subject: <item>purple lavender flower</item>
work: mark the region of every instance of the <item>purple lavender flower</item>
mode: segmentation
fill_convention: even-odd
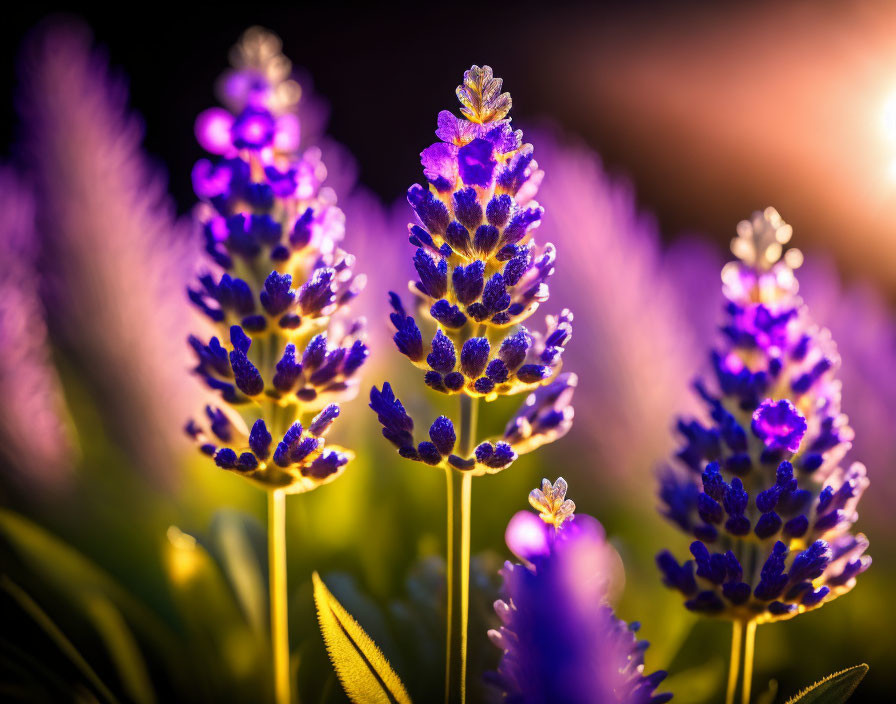
[[[218,467],[237,472],[269,488],[282,488],[291,493],[310,490],[339,476],[352,456],[349,451],[325,443],[325,436],[341,411],[336,402],[350,399],[357,392],[358,371],[368,357],[363,320],[348,319],[346,307],[364,286],[364,277],[353,273],[354,257],[339,247],[344,233],[344,217],[331,190],[321,184],[326,176],[318,148],[301,151],[296,105],[301,90],[291,76],[291,64],[280,52],[279,39],[254,27],[243,36],[233,53],[234,67],[220,83],[221,99],[228,109],[212,108],[200,115],[195,126],[199,142],[219,158],[197,162],[193,175],[195,190],[203,201],[197,210],[213,268],[202,272],[188,294],[192,302],[220,331],[210,338],[189,337],[196,359],[195,373],[230,407],[207,407],[204,422],[191,421],[186,428],[204,453],[213,456]]]
[[[889,420],[896,412],[896,376],[890,372],[896,364],[896,318],[879,292],[866,282],[843,283],[833,261],[822,252],[814,252],[799,269],[799,293],[817,322],[829,330],[836,341],[841,362],[838,373],[843,389],[842,407],[855,433],[851,451],[868,466],[884,467],[896,464],[896,435]],[[673,244],[663,257],[667,271],[676,278],[674,295],[687,306],[688,317],[677,322],[681,327],[693,327],[694,334],[682,334],[681,348],[690,348],[692,337],[704,339],[716,330],[717,314],[722,308],[723,295],[707,296],[706,291],[717,279],[722,262],[711,245],[686,240]],[[865,524],[888,525],[890,507],[896,499],[896,484],[878,476],[874,490],[863,497],[863,520]],[[590,392],[593,373],[580,381],[579,394]],[[590,318],[578,323],[577,335],[587,335]],[[594,403],[580,409],[586,424]],[[644,421],[643,432],[648,432],[648,425],[661,425],[661,421],[651,424]],[[541,197],[542,203],[549,204],[547,192]],[[654,366],[651,374],[659,374],[662,368]],[[567,281],[561,266],[561,281]],[[571,352],[575,355],[579,349],[577,345]],[[557,167],[550,171],[555,177]]]
[[[677,466],[668,468],[663,477],[661,495],[666,515],[696,539],[690,547],[694,559],[681,564],[666,550],[656,558],[667,585],[683,592],[690,610],[755,623],[784,619],[815,608],[850,590],[871,561],[864,553],[869,543],[863,534],[852,534],[858,502],[869,483],[861,463],[841,464],[854,435],[840,409],[840,385],[835,379],[840,360],[830,334],[811,323],[806,306],[798,296],[794,268],[803,259],[795,249],[780,258],[792,231],[772,208],[740,223],[731,248],[741,261],[727,264],[722,273],[724,293],[728,301],[723,343],[711,353],[715,382],[698,381],[696,387],[708,410],[710,422],[679,420],[679,429],[685,442],[677,454]]]
[[[545,332],[530,331],[523,324],[548,298],[548,280],[554,271],[555,249],[551,243],[540,247],[532,238],[544,211],[533,199],[543,175],[533,158],[533,149],[509,123],[510,99],[489,67],[474,66],[464,74],[464,83],[456,89],[464,118],[443,110],[439,115],[436,133],[439,140],[420,154],[428,186],[413,185],[407,195],[420,223],[409,225],[409,241],[416,249],[413,262],[419,279],[409,285],[416,302],[410,313],[397,293],[390,293],[395,345],[423,373],[423,383],[439,393],[492,400],[499,396],[529,392],[522,411],[507,428],[503,436],[477,444],[472,454],[455,450],[453,422],[444,417],[437,419],[430,429],[430,440],[416,444],[412,434],[413,424],[388,384],[371,392],[371,405],[384,427],[383,432],[404,457],[434,465],[472,471],[478,474],[498,472],[510,465],[519,454],[562,436],[570,427],[573,413],[570,402],[577,378],[570,374],[558,376],[562,354],[572,335],[572,315],[568,309],[547,317]]]
[[[522,510],[511,519],[506,532],[506,543],[522,563],[506,562],[503,571],[503,599],[495,602],[495,610],[503,625],[488,633],[494,644],[503,651],[498,670],[491,678],[502,694],[502,701],[529,704],[552,702],[619,702],[629,704],[659,704],[670,700],[672,695],[653,693],[667,673],[660,671],[644,676],[644,654],[648,645],[634,636],[640,624],[627,624],[615,616],[606,598],[620,563],[599,522],[587,515],[574,515],[575,505],[566,498],[567,483],[560,477],[553,485],[545,478],[541,489],[532,490],[530,502],[540,515]]]
[[[50,332],[78,368],[78,373],[99,400],[108,427],[123,443],[136,465],[157,476],[173,478],[177,464],[174,450],[184,441],[170,425],[171,413],[188,413],[200,397],[198,387],[183,383],[180,371],[189,359],[180,341],[189,329],[189,316],[177,293],[187,281],[193,258],[187,248],[187,229],[177,221],[162,178],[141,151],[142,125],[128,109],[125,81],[110,72],[104,54],[93,49],[89,31],[77,24],[57,24],[44,27],[28,45],[22,60],[22,91],[18,102],[25,130],[25,162],[33,171],[38,201],[37,224],[41,240],[42,291],[47,305]]]
[[[48,484],[60,481],[69,473],[72,448],[64,423],[62,394],[51,361],[43,310],[38,291],[39,278],[35,266],[38,243],[34,220],[34,198],[32,192],[21,184],[11,169],[3,166],[0,171],[0,260],[4,263],[0,269],[0,385],[6,398],[0,417],[0,442],[5,458],[21,480],[37,480]]]

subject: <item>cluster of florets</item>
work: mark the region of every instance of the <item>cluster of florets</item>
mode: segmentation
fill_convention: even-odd
[[[816,607],[850,590],[871,561],[864,553],[868,543],[864,535],[852,533],[857,504],[868,483],[864,465],[841,463],[854,435],[840,409],[840,384],[834,377],[840,361],[829,333],[813,324],[800,297],[793,269],[802,259],[795,249],[779,260],[792,231],[771,208],[740,224],[732,248],[742,261],[729,263],[722,272],[727,318],[722,330],[724,343],[710,355],[716,383],[696,382],[696,389],[708,408],[709,423],[682,419],[677,426],[685,441],[677,454],[678,466],[668,468],[660,480],[664,514],[697,540],[690,545],[693,558],[682,565],[666,550],[656,558],[667,584],[683,592],[688,609],[748,621],[762,622],[787,618]]]
[[[507,528],[506,543],[522,563],[506,562],[501,572],[503,580],[502,600],[495,602],[495,610],[502,624],[500,629],[488,632],[493,643],[503,651],[497,672],[490,673],[491,682],[501,691],[503,701],[524,704],[550,702],[617,702],[627,704],[660,704],[671,699],[671,694],[655,694],[655,690],[667,673],[660,671],[644,675],[644,655],[649,643],[636,639],[637,623],[629,625],[617,618],[606,599],[620,569],[618,556],[607,541],[601,524],[589,515],[574,514],[575,506],[566,496],[567,484],[561,477],[552,485],[546,478],[530,495],[530,503],[540,513],[521,511],[512,518]]]
[[[354,257],[338,246],[344,235],[344,217],[331,190],[321,185],[327,174],[316,148],[299,153],[299,123],[294,109],[301,89],[290,77],[291,66],[279,50],[279,39],[259,30],[249,30],[235,50],[234,69],[223,77],[220,94],[228,109],[212,108],[198,117],[196,129],[200,144],[219,159],[199,161],[192,174],[196,193],[203,201],[197,209],[208,253],[218,270],[200,273],[197,286],[189,290],[190,299],[223,333],[219,336],[189,338],[197,358],[196,374],[243,418],[209,406],[204,426],[192,420],[187,430],[222,468],[240,472],[265,484],[302,492],[338,475],[351,456],[338,448],[324,449],[323,435],[340,411],[333,402],[350,398],[357,390],[357,372],[368,356],[363,321],[347,319],[344,308],[362,289],[365,277],[353,274]],[[305,430],[295,419],[320,410]],[[273,435],[282,438],[273,453],[270,449]]]
[[[544,333],[531,331],[522,325],[549,296],[547,281],[554,271],[554,245],[538,246],[531,237],[544,212],[533,198],[543,175],[533,158],[533,146],[522,142],[522,133],[510,127],[511,100],[489,67],[472,66],[457,90],[464,118],[443,110],[438,117],[437,142],[421,153],[427,187],[416,184],[408,190],[408,199],[420,222],[409,226],[409,242],[417,248],[413,261],[419,278],[410,285],[416,304],[413,316],[406,310],[398,294],[390,293],[394,339],[399,350],[424,372],[424,382],[435,391],[491,399],[532,390],[554,379],[560,370],[562,353],[572,334],[572,314],[567,310],[547,318]],[[394,426],[383,430],[404,456],[434,464],[445,461],[460,469],[477,467],[492,472],[507,466],[516,456],[509,437],[479,446],[475,459],[452,455],[453,442],[413,444],[409,435],[396,434]],[[530,402],[550,411],[545,425],[538,417],[518,431],[552,440],[567,429],[573,412],[562,389],[574,387],[575,377],[570,376],[557,387],[556,397],[564,399],[565,407],[539,398]],[[382,417],[390,417],[385,408],[395,400],[385,386],[382,397],[375,388],[371,404]]]
[[[483,441],[476,446],[472,456],[466,458],[454,453],[457,437],[453,423],[447,416],[439,416],[429,428],[429,441],[415,442],[413,433],[414,423],[387,381],[381,391],[374,387],[371,392],[370,406],[377,414],[384,437],[394,444],[402,457],[435,466],[450,467],[479,474],[495,473],[506,468],[516,460],[518,456],[565,435],[571,426],[573,418],[573,410],[570,403],[578,379],[573,373],[562,373],[554,380],[532,392],[518,412],[509,422],[501,438]]]

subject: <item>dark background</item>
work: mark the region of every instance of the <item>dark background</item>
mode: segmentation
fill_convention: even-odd
[[[879,129],[888,92],[894,90],[896,12],[882,2],[760,3],[521,3],[467,5],[427,3],[408,5],[318,3],[277,8],[128,5],[85,7],[29,3],[6,18],[2,50],[4,95],[13,95],[17,47],[34,23],[60,11],[85,18],[112,60],[130,79],[132,105],[146,120],[146,148],[165,165],[179,210],[186,211],[194,203],[188,174],[200,152],[192,133],[192,117],[216,102],[211,89],[233,42],[248,25],[261,24],[282,35],[285,53],[310,72],[318,92],[331,103],[330,133],[358,158],[361,181],[389,202],[417,178],[419,146],[431,142],[435,116],[470,63],[490,63],[514,96],[514,118],[522,124],[546,117],[585,138],[602,156],[611,171],[632,178],[643,207],[656,213],[665,237],[694,230],[726,243],[736,222],[756,209],[774,204],[797,233],[796,245],[836,251],[842,271],[850,278],[871,278],[896,297],[896,250],[892,245],[896,187],[895,147]],[[9,144],[16,132],[13,102],[6,101],[0,119],[0,139]]]
[[[471,63],[490,63],[513,92],[516,120],[550,115],[562,120],[551,100],[532,79],[542,58],[570,22],[593,14],[585,3],[562,7],[526,2],[507,5],[464,7],[424,3],[388,6],[379,4],[303,3],[281,8],[220,8],[182,7],[159,11],[148,5],[98,9],[36,3],[20,9],[6,30],[16,39],[23,37],[34,24],[49,15],[73,15],[87,20],[100,44],[107,47],[113,65],[121,68],[129,78],[132,105],[146,119],[146,149],[168,166],[172,192],[182,212],[195,202],[190,182],[191,165],[203,155],[193,136],[193,116],[214,103],[213,84],[227,61],[228,50],[246,27],[256,24],[275,30],[284,41],[284,53],[312,76],[316,91],[331,103],[330,134],[350,149],[360,164],[361,180],[386,200],[397,197],[417,176],[419,147],[432,141],[436,111],[450,107],[445,100]],[[9,41],[3,45],[4,94],[12,94],[18,41]],[[2,125],[5,143],[16,134],[13,104],[5,103]],[[612,4],[597,14],[609,17],[627,14],[624,3]]]

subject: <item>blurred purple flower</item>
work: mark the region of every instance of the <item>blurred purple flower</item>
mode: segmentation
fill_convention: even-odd
[[[673,253],[677,266],[666,266],[655,220],[638,210],[631,186],[608,176],[596,154],[580,142],[568,140],[555,131],[542,129],[535,137],[540,146],[539,163],[546,173],[538,198],[547,214],[540,229],[544,238],[555,243],[559,249],[578,252],[577,256],[558,260],[552,285],[563,299],[586,302],[588,313],[580,318],[576,342],[569,347],[570,364],[580,370],[578,394],[588,399],[580,405],[581,426],[570,435],[601,458],[594,466],[629,477],[644,478],[671,448],[669,418],[671,409],[681,409],[698,350],[693,324],[706,325],[706,298],[681,295],[701,279],[708,261],[716,262],[711,249],[692,241],[683,242]],[[713,287],[718,280],[717,270],[711,270]]]
[[[867,283],[844,284],[832,259],[820,252],[808,253],[805,261],[797,271],[800,295],[808,306],[818,324],[828,328],[836,342],[841,361],[839,374],[843,388],[842,406],[856,435],[852,443],[852,456],[873,468],[896,466],[896,435],[893,431],[891,419],[896,416],[896,376],[891,372],[896,366],[896,316],[879,291]],[[663,258],[669,272],[685,271],[687,275],[678,277],[676,294],[686,307],[696,339],[712,339],[717,333],[724,298],[718,288],[719,272],[724,261],[720,249],[707,241],[691,238],[671,244]],[[878,473],[875,489],[864,497],[863,521],[887,523],[890,509],[896,499],[896,483]],[[574,345],[569,354],[576,354]]]
[[[414,270],[402,255],[406,249],[407,201],[403,195],[388,207],[370,190],[358,182],[358,164],[348,148],[326,133],[331,108],[327,100],[316,91],[311,75],[301,67],[291,64],[290,80],[299,87],[297,93],[289,92],[289,99],[297,101],[289,107],[300,125],[298,151],[317,150],[320,154],[320,167],[325,175],[322,186],[338,195],[339,206],[346,216],[346,232],[358,261],[390,261],[390,267],[371,267],[365,272],[369,283],[358,296],[353,309],[369,321],[385,321],[391,309],[388,298],[380,293],[387,290],[396,279],[409,278]],[[371,349],[378,349],[381,343],[390,343],[392,334],[387,324],[375,325],[368,331]],[[217,87],[218,95],[225,100],[228,83],[239,76],[241,72],[232,70],[223,76]],[[252,27],[250,39],[256,43],[256,51],[262,46],[265,30]],[[253,57],[246,56],[247,50],[235,47],[235,51],[242,51],[243,56],[235,58],[240,64]],[[374,356],[367,363],[368,367],[382,362]],[[282,70],[281,59],[277,59],[274,70]],[[348,414],[354,412],[350,406],[344,409]],[[242,47],[252,46],[243,42]]]
[[[0,383],[5,399],[0,416],[0,450],[20,479],[37,480],[43,483],[56,483],[69,472],[72,447],[62,418],[63,401],[48,345],[43,306],[39,298],[34,225],[34,201],[32,193],[17,178],[11,169],[4,167],[0,170],[0,258],[3,264],[0,268]]]
[[[503,652],[497,672],[490,677],[502,694],[502,701],[518,704],[609,702],[632,704],[658,704],[670,700],[671,694],[653,694],[666,673],[661,671],[644,676],[644,653],[648,644],[634,636],[639,624],[629,625],[616,617],[606,599],[612,582],[618,580],[621,569],[618,556],[607,542],[601,524],[589,515],[572,515],[575,505],[565,498],[566,484],[561,477],[553,486],[547,480],[530,495],[530,501],[541,515],[522,510],[511,519],[506,532],[507,545],[523,563],[506,562],[501,574],[504,580],[502,599],[494,604],[503,627],[489,632],[490,638]]]
[[[177,221],[162,175],[147,160],[140,147],[144,128],[128,107],[125,80],[111,72],[104,54],[94,49],[90,32],[81,24],[55,23],[41,27],[26,45],[21,64],[21,91],[18,102],[25,133],[25,162],[33,172],[38,200],[37,225],[42,247],[43,288],[51,334],[75,361],[79,371],[100,405],[111,434],[127,449],[137,466],[158,477],[173,477],[175,444],[184,442],[169,418],[188,414],[199,398],[198,388],[184,383],[182,372],[189,362],[184,340],[190,322],[180,298],[193,264],[186,226]]]
[[[851,455],[876,471],[875,489],[865,495],[863,515],[879,523],[889,525],[892,507],[896,499],[896,481],[891,480],[886,468],[896,466],[896,436],[892,420],[896,414],[896,317],[879,293],[868,284],[843,285],[832,261],[818,257],[807,256],[807,260],[799,270],[800,294],[813,313],[813,318],[829,330],[836,343],[841,360],[840,374],[843,390],[843,408],[855,433]]]

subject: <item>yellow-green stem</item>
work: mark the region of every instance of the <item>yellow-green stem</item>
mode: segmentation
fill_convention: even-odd
[[[740,665],[741,655],[741,645],[743,638],[743,623],[737,619],[732,622],[732,640],[728,682],[726,694],[726,704],[734,704]]]
[[[447,704],[464,704],[466,697],[466,673],[469,596],[471,487],[472,474],[447,467],[446,472],[447,506],[447,603],[445,700]],[[460,432],[458,440],[459,454],[463,457],[470,457],[475,443],[478,401],[463,394],[460,398]]]
[[[755,648],[755,638],[757,625],[755,621],[751,621],[746,624],[746,628],[744,660],[744,671],[742,700],[742,704],[750,704],[753,665]]]
[[[287,599],[285,515],[285,492],[281,489],[268,491],[268,530],[271,642],[272,646],[275,704],[290,704],[290,697],[288,625]]]

